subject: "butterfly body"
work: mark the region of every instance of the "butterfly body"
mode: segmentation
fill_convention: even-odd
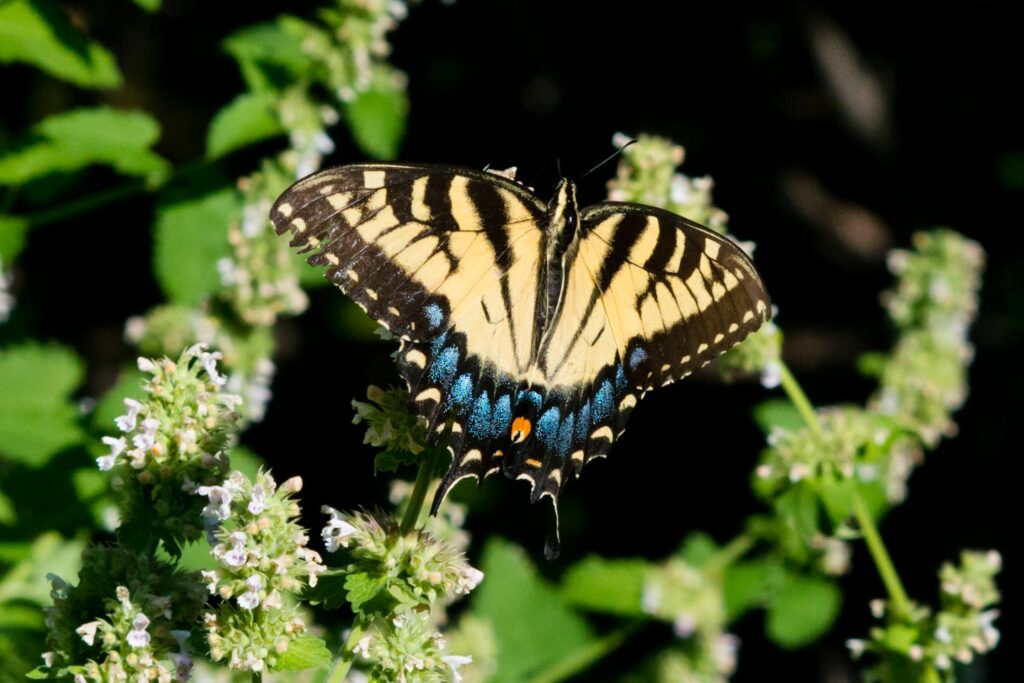
[[[607,202],[579,209],[573,182],[563,179],[547,204],[520,185],[496,174],[450,167],[409,164],[365,164],[327,169],[298,182],[278,199],[270,214],[278,232],[291,231],[293,246],[314,251],[309,263],[327,266],[327,277],[400,339],[397,370],[409,385],[411,406],[427,420],[432,440],[447,427],[453,462],[436,495],[434,510],[455,483],[470,476],[479,480],[499,470],[530,483],[532,500],[556,499],[570,474],[578,475],[586,462],[607,455],[643,393],[685,376],[740,341],[768,318],[769,303],[763,284],[746,254],[728,239],[667,211],[636,204]]]

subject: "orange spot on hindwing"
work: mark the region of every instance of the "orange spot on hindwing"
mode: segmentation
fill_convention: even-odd
[[[516,417],[512,422],[510,439],[514,443],[519,443],[525,440],[530,434],[532,427],[530,420],[524,417]]]

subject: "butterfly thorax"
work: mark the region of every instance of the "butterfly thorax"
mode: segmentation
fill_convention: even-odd
[[[545,285],[538,288],[537,315],[533,344],[535,361],[543,348],[545,339],[550,329],[550,322],[556,319],[560,305],[564,298],[567,270],[575,251],[579,218],[575,183],[563,178],[558,185],[554,196],[548,204],[547,222],[544,228],[544,255],[539,281]]]

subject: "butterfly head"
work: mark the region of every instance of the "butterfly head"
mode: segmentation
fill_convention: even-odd
[[[576,184],[563,177],[556,188],[555,194],[548,206],[549,223],[548,228],[554,239],[551,243],[558,252],[564,252],[577,232],[579,224],[578,207],[576,193]]]

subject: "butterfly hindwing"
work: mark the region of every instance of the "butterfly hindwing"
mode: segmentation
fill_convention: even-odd
[[[329,169],[299,181],[277,200],[270,214],[277,232],[291,231],[293,246],[312,253],[309,263],[327,267],[326,277],[400,339],[397,369],[409,386],[411,406],[427,420],[431,444],[445,433],[453,461],[435,496],[434,511],[452,486],[468,476],[479,480],[499,470],[530,483],[533,500],[557,499],[570,474],[578,475],[586,462],[607,455],[644,393],[690,374],[742,340],[770,317],[770,304],[763,284],[746,253],[730,239],[664,210],[636,204],[606,202],[577,210],[574,185],[564,180],[549,205],[519,185],[499,175],[452,167],[404,164],[362,164]],[[547,548],[557,548],[557,526]]]

